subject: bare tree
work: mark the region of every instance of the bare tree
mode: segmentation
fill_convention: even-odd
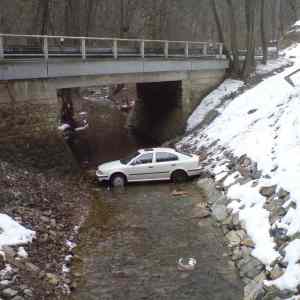
[[[228,12],[230,27],[230,31],[231,47],[233,58],[232,68],[232,72],[237,76],[239,76],[240,72],[239,52],[238,49],[237,29],[235,10],[232,0],[226,0],[228,7]]]
[[[263,59],[263,64],[267,64],[268,56],[268,45],[266,32],[265,15],[265,0],[261,0],[261,7],[260,22],[261,40],[262,45]]]
[[[255,27],[257,10],[258,6],[258,1],[260,0],[246,0],[246,7],[245,11],[247,23],[247,52],[242,72],[242,77],[246,79],[248,77],[255,67],[255,48],[256,44]]]
[[[227,47],[225,40],[223,29],[221,24],[220,17],[218,11],[216,0],[212,0],[211,3],[211,5],[215,21],[217,28],[218,37],[220,42],[223,43],[224,47],[223,50],[228,60],[229,60],[230,68],[231,70],[233,67],[233,61],[230,52]]]

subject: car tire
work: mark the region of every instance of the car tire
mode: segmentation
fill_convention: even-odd
[[[177,183],[181,183],[187,181],[188,177],[187,173],[183,170],[177,170],[173,172],[171,178],[172,182]]]
[[[119,173],[112,175],[110,181],[111,186],[114,187],[124,187],[126,183],[126,178],[123,174]]]

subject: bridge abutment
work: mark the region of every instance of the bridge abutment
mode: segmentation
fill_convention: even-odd
[[[0,82],[0,140],[11,140],[23,137],[31,138],[52,135],[54,134],[57,125],[58,109],[56,90],[52,88],[49,85],[46,80],[33,80],[31,81],[18,81]]]

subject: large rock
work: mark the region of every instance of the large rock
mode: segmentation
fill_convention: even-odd
[[[4,246],[3,245],[2,250],[5,254],[5,258],[7,262],[12,263],[14,262],[16,256],[16,252],[12,247],[8,246]]]
[[[228,246],[232,248],[233,247],[239,246],[242,240],[245,238],[246,234],[243,230],[240,230],[236,231],[231,231],[226,234],[226,236],[225,236],[228,242]]]
[[[19,292],[11,288],[7,288],[3,290],[2,293],[4,296],[4,297],[11,298],[17,295],[18,293]]]
[[[226,219],[228,215],[226,205],[221,203],[217,203],[212,206],[212,213],[215,218],[219,221],[221,222],[225,220]]]
[[[244,287],[244,300],[258,300],[262,299],[262,298],[265,293],[265,291],[263,287],[263,283],[257,283],[256,281],[252,281]]]
[[[277,263],[272,270],[270,272],[270,277],[273,281],[274,280],[282,276],[284,272],[284,271]]]
[[[218,191],[215,186],[214,180],[210,178],[203,178],[205,179],[200,179],[197,183],[198,186],[202,189],[203,189],[207,197],[209,205],[210,204],[212,204],[216,202],[222,197],[224,197],[222,193],[223,192]]]
[[[240,269],[240,273],[241,277],[246,277],[250,279],[254,279],[258,274],[260,274],[264,267],[261,262],[260,262],[255,258],[251,256],[248,256],[240,261],[238,264],[238,268]]]

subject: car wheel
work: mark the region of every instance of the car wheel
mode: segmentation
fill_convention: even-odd
[[[181,170],[177,170],[173,172],[171,178],[172,182],[177,183],[181,183],[187,181],[188,177],[187,173],[185,171]]]
[[[124,175],[122,174],[115,174],[111,177],[110,182],[113,187],[121,187],[125,186],[126,182],[126,179]]]

